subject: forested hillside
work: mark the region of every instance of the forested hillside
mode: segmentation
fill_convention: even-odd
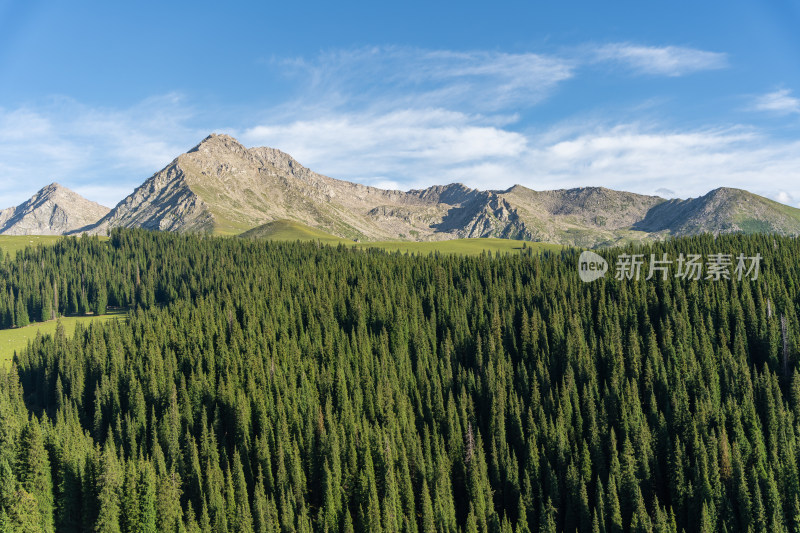
[[[24,251],[0,263],[0,318],[4,327],[64,313],[130,306],[129,320],[95,323],[68,339],[62,332],[36,339],[0,380],[0,531],[356,531],[360,532],[695,531],[800,531],[800,378],[797,349],[800,290],[800,244],[796,239],[770,236],[704,236],[659,242],[636,253],[762,254],[758,280],[613,279],[582,283],[577,272],[578,252],[461,257],[450,255],[412,256],[303,243],[262,242],[115,229],[109,242],[84,237]],[[603,253],[613,266],[622,249]]]

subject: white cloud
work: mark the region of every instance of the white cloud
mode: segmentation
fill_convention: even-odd
[[[381,177],[369,180],[369,184],[370,186],[386,190],[399,190],[403,189],[402,184],[396,181],[392,180],[382,179]]]
[[[316,170],[353,179],[375,179],[386,185],[446,179],[440,172],[452,166],[501,157],[513,157],[525,150],[525,136],[505,128],[519,119],[518,112],[546,98],[560,82],[573,76],[571,62],[559,58],[530,53],[462,52],[395,47],[331,51],[314,59],[283,62],[279,66],[298,78],[294,99],[261,111],[271,119],[258,121],[252,108],[232,119],[239,127],[227,130],[207,126],[198,130],[188,125],[198,122],[197,115],[175,94],[156,97],[127,108],[97,109],[63,97],[34,107],[0,110],[0,207],[17,204],[50,181],[57,181],[107,205],[114,205],[142,181],[213,130],[240,133],[244,142],[280,147]],[[420,169],[420,174],[401,174],[403,169]]]
[[[149,176],[198,141],[207,133],[194,130],[185,125],[192,114],[177,95],[167,95],[146,100],[126,109],[112,109],[92,108],[68,98],[56,98],[36,108],[24,107],[9,110],[0,108],[0,208],[16,205],[28,198],[37,190],[51,182],[56,181],[104,205],[113,206]]]
[[[787,89],[782,89],[764,95],[758,96],[755,100],[753,107],[754,110],[771,112],[779,114],[785,114],[800,113],[800,99],[791,96],[791,91]]]
[[[441,172],[445,169],[487,159],[520,157],[526,149],[526,138],[521,134],[488,124],[480,117],[439,109],[417,109],[390,112],[385,114],[342,114],[281,124],[268,124],[254,127],[242,133],[241,138],[246,144],[278,146],[295,157],[303,164],[331,176],[358,179],[382,176],[381,180],[412,182],[441,179]]]
[[[681,197],[698,196],[716,187],[725,186],[744,188],[761,194],[772,195],[779,189],[790,191],[797,189],[800,182],[800,141],[783,142],[772,140],[753,128],[739,127],[684,131],[661,130],[636,124],[607,126],[543,144],[531,142],[536,148],[528,155],[528,165],[532,170],[531,181],[542,183],[547,188],[559,183],[569,186],[596,185],[651,194],[666,184]]]
[[[699,196],[716,187],[725,186],[742,188],[774,198],[782,191],[794,198],[800,195],[800,141],[776,141],[757,129],[744,126],[690,130],[678,130],[635,123],[615,124],[610,123],[558,124],[540,131],[526,134],[486,124],[481,117],[438,110],[409,110],[382,115],[336,115],[303,121],[258,126],[245,132],[241,137],[248,145],[277,144],[311,168],[337,178],[354,180],[373,185],[407,189],[458,181],[483,189],[503,189],[517,183],[539,190],[589,186],[600,186],[649,194],[683,197]]]
[[[676,46],[655,47],[643,46],[627,43],[614,43],[601,46],[594,50],[594,58],[599,61],[607,61],[619,63],[641,74],[660,75],[675,77],[701,71],[725,68],[728,64],[726,54]]]

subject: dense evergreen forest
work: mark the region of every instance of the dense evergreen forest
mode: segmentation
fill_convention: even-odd
[[[130,307],[128,318],[37,338],[0,377],[0,531],[196,532],[352,531],[356,532],[701,531],[800,531],[800,377],[797,347],[800,300],[800,241],[776,236],[704,236],[657,243],[636,253],[762,254],[758,280],[616,279],[611,275],[588,284],[578,280],[576,251],[542,255],[414,256],[296,243],[272,243],[116,229],[108,241],[68,238],[51,247],[30,248],[0,262],[0,324],[8,327],[63,314],[105,311],[106,306]],[[602,252],[613,266],[622,249]]]

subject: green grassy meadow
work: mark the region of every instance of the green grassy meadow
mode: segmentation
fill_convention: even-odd
[[[20,236],[12,235],[0,235],[0,250],[1,254],[10,253],[13,258],[17,252],[24,249],[29,246],[34,247],[41,245],[52,245],[64,237],[60,235],[24,235]],[[97,237],[102,241],[107,241],[110,237],[104,236]]]
[[[13,358],[14,354],[27,346],[28,342],[36,337],[38,331],[44,334],[54,334],[56,330],[58,321],[52,320],[43,323],[37,322],[21,328],[13,328],[0,330],[0,369],[7,368]],[[85,316],[63,317],[59,319],[63,325],[67,336],[72,336],[79,322],[85,326],[94,321],[104,321],[120,319],[126,316],[127,310],[116,310],[100,316]]]
[[[32,235],[24,235],[20,236],[12,235],[0,235],[0,250],[4,254],[7,252],[14,256],[18,250],[22,250],[28,246],[36,246],[40,244],[48,245],[53,244],[62,237],[58,235],[48,235],[44,236]]]

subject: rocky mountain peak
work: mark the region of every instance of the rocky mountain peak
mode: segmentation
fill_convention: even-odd
[[[61,234],[79,230],[92,224],[109,212],[108,208],[94,202],[89,201],[73,191],[56,183],[51,183],[38,191],[30,199],[15,207],[11,207],[0,211],[0,234],[15,235],[35,234],[44,235]]]
[[[197,145],[187,152],[187,154],[199,153],[201,154],[216,155],[223,153],[241,154],[247,152],[247,148],[242,145],[238,140],[226,134],[220,134],[212,133],[204,139]]]
[[[35,193],[28,202],[32,204],[36,204],[48,201],[54,201],[58,199],[65,200],[72,200],[79,201],[84,199],[80,195],[56,182],[52,182]]]
[[[720,187],[710,191],[704,196],[710,199],[712,198],[717,199],[729,199],[740,198],[745,197],[751,193],[742,189],[727,187]]]
[[[48,195],[53,194],[64,191],[70,191],[58,183],[54,182],[44,187],[37,192],[37,195],[43,194]]]

